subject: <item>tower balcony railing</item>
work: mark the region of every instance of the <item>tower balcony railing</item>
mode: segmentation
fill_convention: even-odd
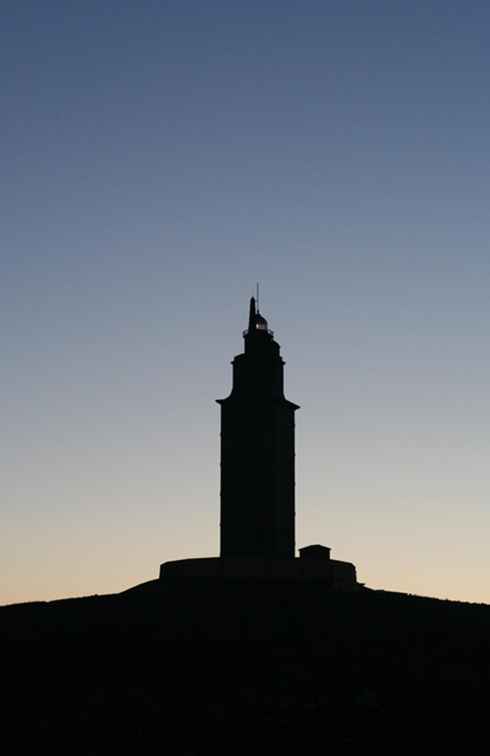
[[[257,327],[255,330],[258,331],[264,331],[273,338],[274,336],[274,331],[270,329]],[[247,336],[250,330],[246,329],[242,332],[243,337]]]

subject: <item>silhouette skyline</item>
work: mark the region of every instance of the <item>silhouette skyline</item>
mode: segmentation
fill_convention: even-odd
[[[14,742],[14,752],[101,756],[162,750],[185,754],[296,754],[308,749],[389,749],[477,751],[486,742],[490,657],[489,316],[490,256],[488,250],[489,4],[339,1],[156,2],[26,0],[6,7],[0,27],[2,72],[2,209],[0,270],[3,316],[0,332],[2,401],[0,605],[0,625],[3,648],[3,742]],[[232,393],[225,359],[236,353],[238,325],[257,276],[263,284],[261,306],[287,345],[287,383],[283,392],[282,358],[267,321],[251,304],[244,354],[235,357]],[[210,580],[197,579],[208,564]]]
[[[215,398],[227,396],[228,382],[222,356],[236,354],[236,328],[257,277],[262,281],[261,308],[287,338],[287,395],[301,404],[296,430],[297,545],[314,543],[320,531],[340,559],[355,558],[367,585],[454,599],[490,602],[488,434],[490,356],[488,348],[488,134],[489,6],[463,8],[433,3],[268,3],[159,3],[89,2],[79,5],[28,0],[5,11],[0,30],[0,55],[7,80],[3,90],[1,275],[4,328],[0,329],[3,428],[0,551],[0,603],[113,592],[147,578],[161,560],[219,554],[219,439]]]

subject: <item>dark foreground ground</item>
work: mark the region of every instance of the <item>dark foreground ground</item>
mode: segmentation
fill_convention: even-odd
[[[357,594],[329,594],[321,584],[302,586],[275,584],[257,586],[239,583],[219,587],[204,583],[166,584],[151,582],[122,594],[0,607],[0,636],[2,640],[2,743],[12,743],[3,753],[128,754],[287,754],[326,753],[335,747],[347,750],[368,747],[391,753],[403,753],[407,749],[474,749],[487,746],[490,705],[490,606],[435,600],[399,594],[365,590]]]

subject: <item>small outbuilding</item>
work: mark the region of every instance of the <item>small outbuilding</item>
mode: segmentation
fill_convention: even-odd
[[[313,544],[299,549],[300,559],[315,559],[330,560],[330,555],[331,549],[325,546],[317,544]]]

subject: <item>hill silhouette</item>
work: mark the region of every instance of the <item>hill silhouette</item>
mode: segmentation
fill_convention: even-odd
[[[365,589],[358,593],[327,592],[320,582],[311,584],[188,581],[151,581],[119,594],[13,605],[0,608],[0,631],[4,653],[3,680],[8,696],[3,708],[6,734],[10,728],[21,753],[29,742],[55,753],[96,754],[163,751],[179,754],[225,753],[296,753],[305,749],[390,743],[394,751],[404,746],[469,744],[485,734],[490,673],[490,607]]]
[[[330,548],[319,544],[305,545],[295,557],[294,414],[298,407],[283,396],[283,364],[279,347],[252,297],[244,352],[233,359],[233,392],[221,404],[221,464],[220,557],[166,562],[161,567],[161,577],[117,594],[0,607],[0,637],[2,641],[3,741],[13,737],[14,753],[113,754],[168,753],[185,756],[232,754],[293,754],[342,747],[368,748],[398,753],[408,747],[422,752],[429,747],[467,747],[486,736],[487,701],[490,685],[490,606],[465,604],[367,589],[358,583],[354,564],[330,559]]]

